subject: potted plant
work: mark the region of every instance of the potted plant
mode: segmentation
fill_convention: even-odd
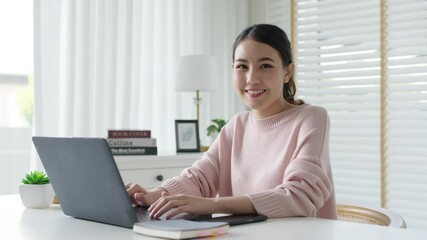
[[[226,121],[222,119],[216,118],[218,119],[213,119],[211,120],[212,124],[208,126],[206,130],[207,130],[207,137],[208,135],[211,139],[211,143],[213,143],[213,142],[221,130],[222,128],[226,123]]]
[[[50,183],[49,179],[45,173],[36,170],[26,174],[25,177],[21,181],[23,184],[19,186],[20,195],[22,202],[26,208],[46,208],[50,206],[54,198],[54,192]]]

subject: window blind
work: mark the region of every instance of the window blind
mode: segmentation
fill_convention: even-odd
[[[387,162],[386,173],[387,179],[386,183],[387,189],[386,193],[387,207],[401,214],[407,222],[409,227],[413,226],[427,228],[427,17],[427,0],[389,0],[387,5],[387,69],[387,124]]]
[[[335,0],[303,0],[294,2],[293,10],[294,42],[298,95],[309,103],[323,106],[328,110],[331,119],[330,150],[338,202],[347,202],[381,206],[381,127],[385,129],[383,146],[386,150],[383,158],[385,162],[385,207],[402,215],[409,227],[427,228],[427,57],[427,0],[385,0],[385,37],[381,40],[381,1],[368,0],[352,2]],[[267,3],[267,18],[271,23],[284,26],[278,19],[288,19],[292,14],[286,11],[281,18],[277,17],[276,9],[284,9],[289,1],[272,0]],[[385,45],[385,74],[381,77],[381,44]],[[381,101],[381,87],[386,88],[383,105]],[[385,122],[381,118],[381,110],[385,115]],[[385,79],[382,87],[381,78]]]
[[[295,24],[296,72],[298,95],[308,103],[325,107],[328,111],[331,120],[330,141],[330,153],[336,190],[337,202],[370,204],[371,205],[380,205],[380,122],[380,33],[379,1],[357,1],[353,2],[333,0],[326,1],[295,1]]]

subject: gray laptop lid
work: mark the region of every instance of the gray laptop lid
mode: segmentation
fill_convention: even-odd
[[[32,139],[41,160],[57,197],[65,214],[73,217],[105,223],[130,228],[132,228],[137,219],[134,209],[127,194],[121,177],[111,152],[105,139],[99,138],[63,138],[41,137],[33,137]]]

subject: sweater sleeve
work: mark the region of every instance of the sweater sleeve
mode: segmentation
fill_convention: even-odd
[[[195,196],[204,197],[212,197],[216,196],[218,187],[218,182],[219,169],[218,162],[215,156],[211,155],[209,152],[205,152],[202,157],[195,162],[191,167],[184,169],[180,175],[171,179],[167,180],[160,186],[172,194],[187,194]]]
[[[332,177],[330,173],[328,141],[329,137],[329,119],[326,110],[318,107],[298,121],[300,121],[297,146],[290,162],[285,171],[283,181],[280,185],[268,191],[250,194],[248,195],[258,213],[273,217],[306,216],[315,217],[317,212],[329,198],[333,189]]]

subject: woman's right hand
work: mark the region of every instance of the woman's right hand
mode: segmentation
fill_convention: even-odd
[[[128,194],[133,204],[143,206],[149,206],[159,199],[161,197],[162,193],[163,192],[167,192],[162,188],[156,188],[151,190],[147,190],[137,184],[130,183],[125,186]]]

